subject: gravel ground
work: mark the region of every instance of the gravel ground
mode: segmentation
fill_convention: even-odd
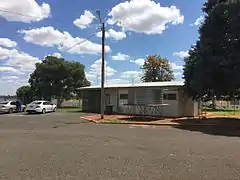
[[[240,141],[238,137],[234,137],[210,135],[195,131],[189,131],[167,127],[132,126],[126,125],[99,125],[87,122],[79,119],[80,114],[56,113],[42,115],[23,115],[19,114],[5,115],[0,115],[0,179],[19,180],[94,180],[110,180],[165,179],[191,180],[208,179],[215,180],[224,179],[239,179],[240,175]]]

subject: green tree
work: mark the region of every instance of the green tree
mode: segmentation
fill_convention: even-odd
[[[199,30],[200,37],[198,42],[192,48],[189,53],[189,57],[185,59],[184,76],[185,80],[185,84],[189,92],[195,97],[208,93],[212,96],[228,95],[233,96],[237,92],[240,87],[240,33],[239,29],[240,27],[240,18],[239,14],[240,4],[240,0],[209,0],[203,5],[203,10],[205,14],[205,20]]]
[[[16,92],[17,97],[22,100],[24,104],[27,104],[33,101],[34,99],[34,90],[29,86],[21,86],[23,87],[18,88]]]
[[[140,68],[142,69],[144,73],[142,79],[143,82],[155,82],[170,81],[175,79],[173,73],[171,66],[168,60],[165,58],[160,57],[160,56],[155,55],[153,56],[148,56],[145,61],[142,67]]]
[[[73,97],[77,94],[77,88],[90,85],[85,76],[84,66],[78,62],[74,62],[66,61],[62,58],[59,58],[51,56],[47,56],[41,63],[37,63],[35,71],[31,75],[29,81],[30,85],[36,89],[37,89],[38,93],[42,98],[50,100],[52,98],[56,98],[58,101],[58,106],[61,106],[63,100]]]

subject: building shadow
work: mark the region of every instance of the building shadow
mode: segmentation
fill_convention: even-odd
[[[207,118],[203,119],[194,119],[172,120],[171,122],[179,124],[176,126],[177,125],[173,125],[174,128],[177,128],[183,130],[193,131],[200,132],[205,134],[214,135],[224,136],[233,137],[240,137],[240,119],[236,118]]]

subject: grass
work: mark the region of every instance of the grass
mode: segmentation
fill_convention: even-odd
[[[207,112],[210,116],[219,116],[230,117],[234,117],[239,116],[240,118],[240,110],[238,109],[236,109],[235,113],[233,109],[218,109],[214,110],[210,109],[206,109],[204,110],[203,111],[203,112]]]
[[[77,113],[82,111],[82,108],[80,107],[61,107],[63,108],[59,108],[58,107],[57,112],[70,113]]]

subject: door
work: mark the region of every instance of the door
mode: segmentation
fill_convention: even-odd
[[[50,102],[44,102],[43,104],[45,109],[46,109],[47,112],[52,111],[52,106]]]
[[[13,110],[13,111],[17,111],[16,102],[12,101],[14,102],[10,102],[10,108],[14,109]]]

